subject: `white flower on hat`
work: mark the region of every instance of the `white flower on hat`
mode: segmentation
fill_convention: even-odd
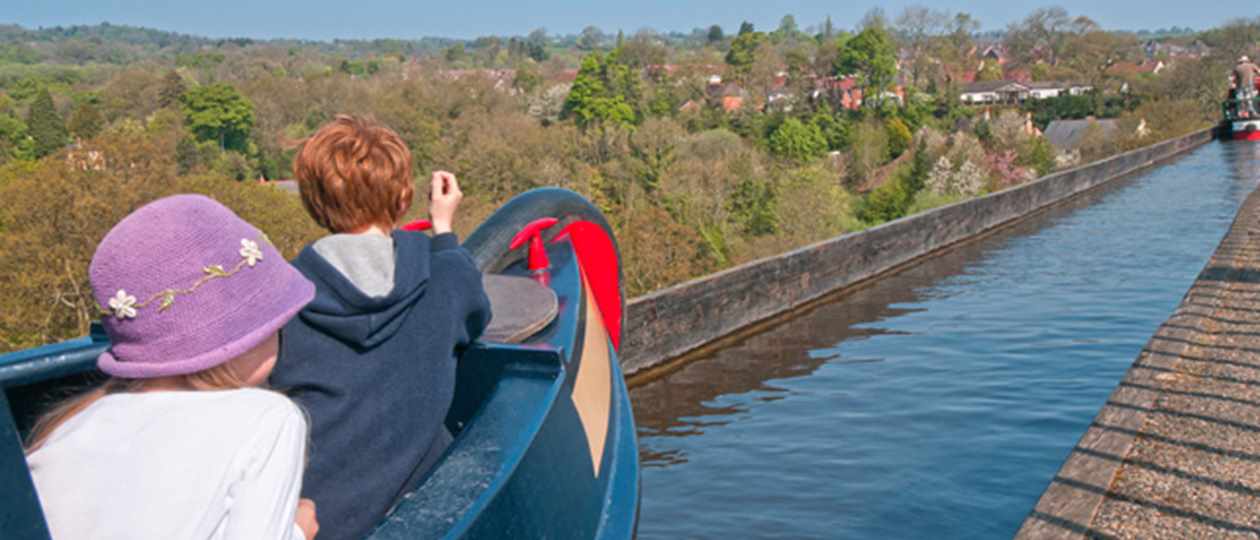
[[[110,299],[108,303],[113,312],[114,316],[119,319],[135,318],[137,314],[135,307],[137,300],[136,296],[129,295],[124,289],[119,289],[113,298]]]
[[[263,258],[263,254],[256,242],[248,239],[241,239],[241,245],[242,247],[239,252],[241,256],[245,259],[246,263],[251,267],[255,266],[256,262]]]

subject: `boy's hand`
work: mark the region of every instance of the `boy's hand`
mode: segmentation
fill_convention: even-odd
[[[430,201],[430,216],[435,234],[451,233],[453,222],[458,206],[463,198],[455,175],[445,171],[435,171],[432,175]]]
[[[314,540],[319,530],[319,525],[316,518],[316,507],[314,501],[310,499],[302,498],[299,502],[295,520],[297,525],[303,532],[306,540]]]

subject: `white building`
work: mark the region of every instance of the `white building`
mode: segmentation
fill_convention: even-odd
[[[1068,82],[1052,81],[1022,83],[1014,81],[982,81],[970,85],[964,88],[960,94],[960,99],[963,103],[971,104],[1018,103],[1031,99],[1039,100],[1052,98],[1064,95],[1079,96],[1093,89],[1088,85]]]

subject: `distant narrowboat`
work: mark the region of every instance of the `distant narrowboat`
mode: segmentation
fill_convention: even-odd
[[[1260,140],[1260,99],[1252,99],[1250,104],[1232,96],[1222,104],[1223,120],[1220,131],[1224,137],[1236,140]],[[1260,78],[1256,82],[1256,89],[1260,92]]]

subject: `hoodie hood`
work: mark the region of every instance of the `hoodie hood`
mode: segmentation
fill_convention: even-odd
[[[307,324],[357,348],[371,348],[397,334],[414,304],[425,295],[430,275],[430,244],[428,236],[416,232],[394,231],[392,235],[392,257],[372,252],[379,251],[384,239],[356,239],[364,242],[344,241],[346,235],[336,235],[339,241],[329,237],[306,247],[295,260],[295,264],[316,286],[316,297],[299,315]],[[393,284],[386,294],[381,292],[387,288],[369,286],[367,292],[357,281],[364,282],[364,260],[376,264],[392,264],[393,271],[367,272],[378,277],[392,274]],[[409,264],[397,265],[397,260],[406,260]]]

